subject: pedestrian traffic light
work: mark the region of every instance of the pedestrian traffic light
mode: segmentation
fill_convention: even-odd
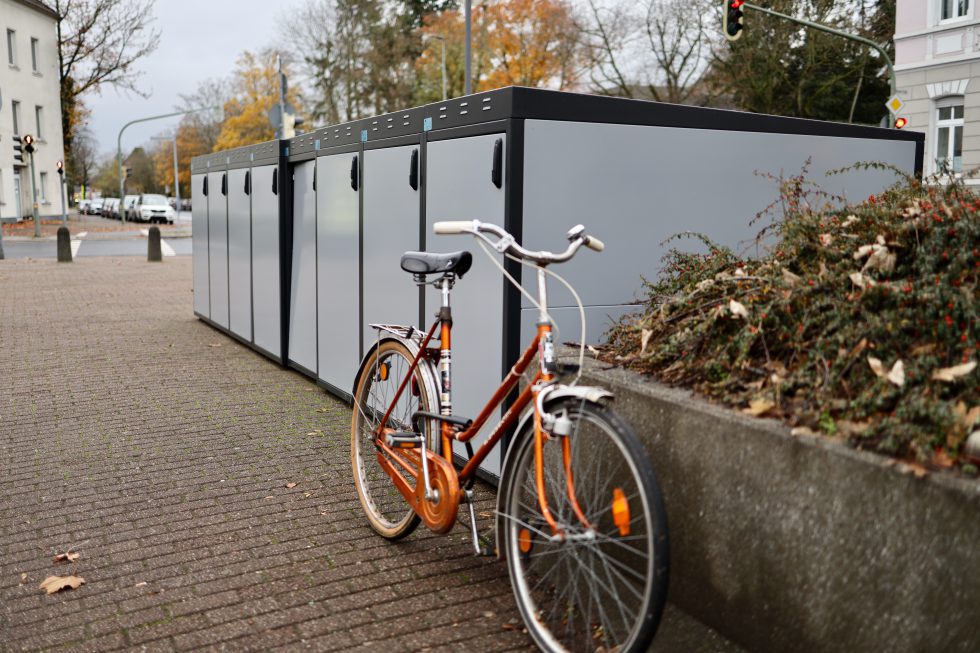
[[[22,138],[19,136],[14,136],[13,138],[14,142],[13,145],[15,153],[14,158],[15,162],[24,163],[23,156],[23,151]]]
[[[906,126],[908,122],[906,118],[902,117],[898,117],[895,121],[894,126],[897,129],[901,129]]]
[[[741,8],[746,0],[724,0],[723,19],[723,31],[726,38],[731,41],[737,40],[741,35],[744,25],[744,15]]]
[[[62,175],[64,174],[64,164],[62,160],[59,160],[56,162],[57,174]]]
[[[33,136],[29,135],[25,135],[23,138],[24,147],[24,151],[30,154],[34,152],[34,140]]]

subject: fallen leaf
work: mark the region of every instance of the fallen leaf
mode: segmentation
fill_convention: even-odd
[[[868,277],[866,277],[860,272],[855,272],[848,275],[854,285],[862,289],[874,287],[876,284],[874,280]]]
[[[212,348],[217,348],[223,346],[219,343],[212,343],[208,345],[208,346]]]
[[[932,460],[931,459],[932,464],[940,468],[947,469],[953,467],[955,464],[955,460],[950,456],[941,448],[938,448],[934,453]]]
[[[897,360],[887,375],[887,380],[898,387],[903,387],[905,382],[904,364],[902,360]]]
[[[765,399],[755,399],[750,400],[748,408],[744,408],[741,412],[753,416],[760,416],[770,411],[776,405],[772,402]]]
[[[792,287],[798,285],[801,281],[801,277],[793,273],[789,270],[784,267],[781,269],[783,281],[788,285]]]
[[[27,573],[21,573],[20,578],[21,576],[21,584],[25,583],[26,582],[28,577]]]
[[[311,492],[304,492],[304,496],[305,498],[309,498],[313,496],[313,493]]]
[[[818,436],[819,434],[811,428],[804,426],[793,428],[790,433],[794,436]]]
[[[846,420],[839,420],[834,423],[840,433],[840,434],[846,436],[863,434],[871,425],[871,421],[857,422]]]
[[[920,464],[916,463],[900,463],[897,467],[900,473],[907,474],[912,474],[915,478],[920,479],[928,475],[929,470]]]
[[[921,356],[933,353],[937,349],[937,345],[934,343],[928,343],[930,344],[919,345],[915,347],[911,350],[911,356]]]
[[[297,483],[293,482],[288,482],[290,483],[285,484],[285,488],[290,489],[291,489],[297,486]]]
[[[519,625],[511,623],[503,623],[500,627],[504,630],[513,631],[517,631],[521,629]]]
[[[822,262],[820,262],[819,267],[818,278],[823,279],[825,278],[828,272],[826,265]]]
[[[643,354],[648,345],[650,339],[653,333],[652,329],[641,329],[641,349],[639,353]]]
[[[594,347],[590,345],[586,345],[588,350],[593,356],[597,358],[599,354],[599,350]]]
[[[68,552],[55,555],[52,559],[52,562],[56,564],[64,562],[74,562],[80,557],[80,553],[69,551]]]
[[[973,371],[977,365],[977,361],[970,361],[963,364],[934,371],[930,379],[950,383],[955,382],[958,378],[966,375]]]
[[[329,412],[330,409],[328,408],[320,408],[315,410],[317,411],[315,412],[324,413]]]
[[[880,378],[885,375],[884,367],[882,362],[880,359],[870,356],[867,359],[869,366],[875,375]]]
[[[862,268],[862,272],[871,269],[877,269],[886,274],[893,271],[897,260],[897,256],[882,245],[875,245],[873,251]]]
[[[61,576],[49,576],[39,585],[39,589],[43,590],[49,595],[65,589],[76,589],[87,582],[83,578],[74,576],[59,577]]]
[[[859,221],[856,215],[853,214],[848,216],[842,224],[842,228],[846,228],[855,223]]]
[[[145,581],[144,581],[136,584],[134,587],[139,587],[146,586],[148,583]]]
[[[735,300],[730,300],[729,309],[734,319],[740,317],[746,319],[748,318],[748,312],[745,306],[739,302]]]

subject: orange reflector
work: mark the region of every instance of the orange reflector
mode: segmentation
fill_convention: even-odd
[[[386,362],[379,365],[379,376],[381,381],[386,381],[388,377],[388,365]]]
[[[630,532],[630,513],[628,503],[624,493],[618,486],[613,492],[612,512],[614,523],[618,528],[621,536],[627,536]]]
[[[528,529],[520,529],[518,536],[518,542],[520,551],[526,554],[530,552],[532,545],[531,534]]]

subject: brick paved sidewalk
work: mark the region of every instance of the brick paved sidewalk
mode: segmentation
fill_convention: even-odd
[[[192,317],[191,258],[181,257],[156,265],[136,259],[83,259],[70,264],[36,261],[0,261],[0,651],[61,649],[84,651],[137,650],[384,650],[447,650],[494,651],[530,648],[529,638],[512,624],[519,623],[504,564],[472,556],[463,528],[442,539],[421,529],[404,543],[391,544],[374,535],[365,522],[352,485],[349,463],[349,410],[300,375],[280,368]],[[728,643],[670,609],[655,650],[734,650]],[[87,579],[83,587],[46,597],[37,586],[47,575],[71,573]],[[53,566],[51,556],[70,549],[81,554],[73,565]]]

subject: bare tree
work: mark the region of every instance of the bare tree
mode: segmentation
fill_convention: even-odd
[[[57,26],[63,131],[66,150],[70,149],[76,132],[85,117],[79,97],[86,92],[98,91],[105,84],[139,93],[136,83],[140,75],[133,65],[140,59],[154,51],[159,44],[160,32],[151,27],[154,0],[51,0],[52,7],[59,17]]]
[[[622,1],[610,2],[589,0],[583,34],[591,49],[590,77],[595,91],[625,97],[644,97],[672,103],[704,104],[711,103],[712,95],[698,83],[705,71],[712,47],[711,27],[716,21],[717,3],[707,0],[646,0],[640,3]]]
[[[99,162],[94,139],[90,131],[83,127],[78,132],[73,140],[71,149],[67,150],[68,172],[73,183],[83,186],[87,196]]]
[[[179,95],[181,101],[176,110],[190,110],[208,107],[217,107],[214,109],[188,114],[181,119],[180,129],[193,129],[194,137],[200,141],[202,148],[205,152],[212,152],[222,128],[224,105],[233,95],[229,79],[209,78],[199,84],[195,93]]]

